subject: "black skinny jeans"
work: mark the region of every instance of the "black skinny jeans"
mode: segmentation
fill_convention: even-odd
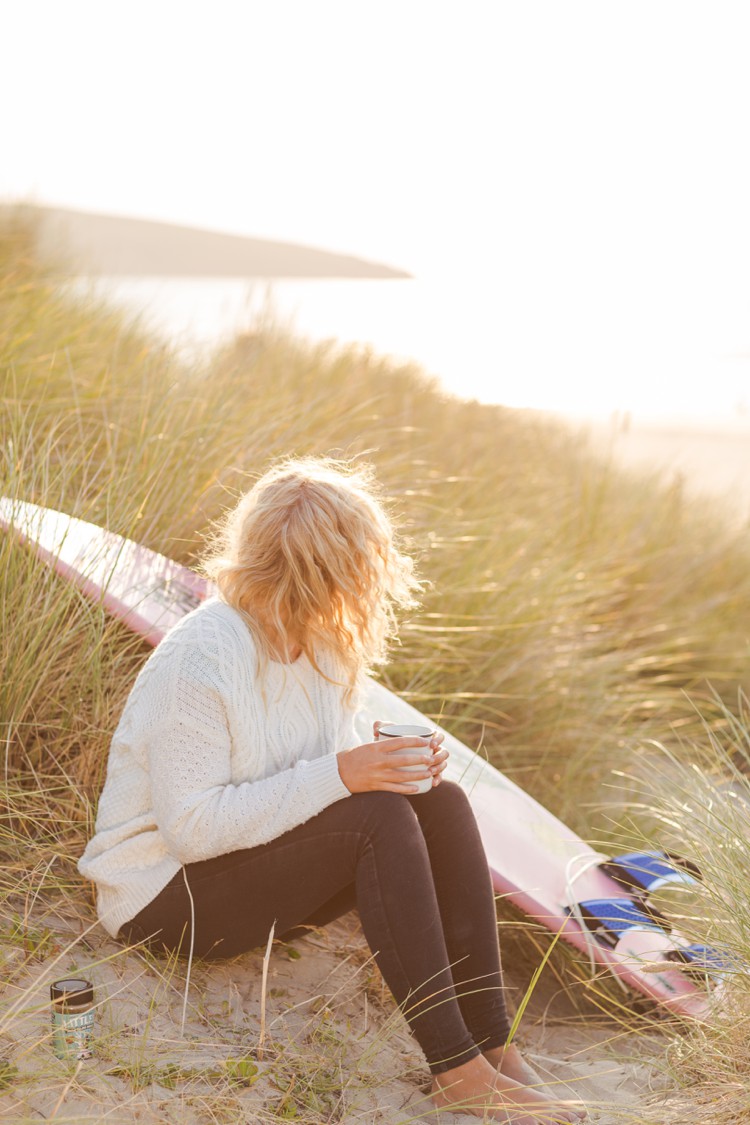
[[[118,936],[129,941],[147,941],[152,950],[189,952],[191,911],[185,876],[193,898],[195,915],[194,955],[203,958],[228,958],[265,944],[273,923],[278,936],[290,937],[298,927],[324,925],[357,906],[366,939],[384,977],[422,1049],[432,1072],[438,1074],[506,1041],[510,1028],[504,997],[493,890],[473,811],[461,787],[444,781],[428,793],[411,797],[382,791],[357,794],[338,801],[312,819],[264,845],[186,865],[147,907],[121,929]]]

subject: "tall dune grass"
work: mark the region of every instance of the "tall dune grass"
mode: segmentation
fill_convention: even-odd
[[[728,529],[716,512],[649,477],[625,475],[592,454],[576,434],[533,415],[446,397],[425,373],[356,348],[306,344],[273,329],[236,340],[204,363],[190,366],[107,305],[74,297],[34,255],[32,233],[18,220],[0,232],[0,374],[3,403],[0,439],[0,493],[62,509],[132,537],[190,565],[214,519],[276,454],[329,453],[371,459],[431,584],[421,609],[409,619],[383,680],[476,747],[586,836],[614,842],[634,799],[645,805],[654,762],[666,753],[679,769],[690,769],[696,747],[737,733],[737,686],[747,682],[750,551],[747,530]],[[90,828],[112,729],[126,692],[148,650],[6,536],[0,537],[1,600],[0,707],[6,811],[0,821],[0,843],[6,860],[0,888],[0,922],[7,943],[22,948],[25,974],[56,938],[49,917],[73,942],[94,918],[74,863]],[[614,769],[630,777],[625,791],[612,785]],[[659,816],[643,813],[633,824],[659,826]]]
[[[594,800],[612,763],[627,756],[631,739],[698,730],[700,721],[684,692],[713,712],[712,687],[729,699],[748,668],[748,647],[742,612],[750,591],[747,535],[725,529],[717,516],[653,481],[626,478],[588,452],[573,433],[520,412],[445,397],[423,373],[355,349],[307,345],[277,333],[238,340],[201,369],[188,368],[108,308],[71,300],[31,256],[29,236],[18,226],[5,234],[0,249],[0,368],[3,380],[2,491],[99,522],[190,564],[214,518],[275,454],[335,452],[372,459],[413,543],[424,573],[433,584],[420,613],[404,624],[402,645],[385,675],[390,684],[454,727],[467,742],[482,741],[490,757],[582,828],[589,818],[580,808],[581,793]],[[6,611],[12,613],[15,633],[31,627],[37,639],[6,649],[3,681],[24,682],[13,667],[19,652],[38,644],[38,621],[11,606],[10,597],[28,598],[26,581],[6,583]],[[29,567],[8,543],[9,565]]]

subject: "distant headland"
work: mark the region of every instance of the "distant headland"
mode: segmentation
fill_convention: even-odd
[[[25,204],[0,206],[0,215],[11,212],[28,217],[34,226],[39,254],[57,263],[71,275],[150,277],[298,278],[405,279],[411,276],[407,272],[385,265],[298,244],[272,241],[142,219]]]

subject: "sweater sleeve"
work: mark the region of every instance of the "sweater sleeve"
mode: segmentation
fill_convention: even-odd
[[[266,843],[311,818],[335,801],[350,795],[339,774],[334,752],[313,760],[301,760],[292,767],[268,777],[235,784],[231,783],[231,737],[221,694],[208,683],[182,678],[164,717],[152,726],[146,739],[154,817],[171,855],[182,862],[194,862],[229,852]]]

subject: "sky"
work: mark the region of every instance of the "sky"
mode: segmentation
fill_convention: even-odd
[[[130,1],[25,0],[5,7],[2,17],[0,197],[151,218],[313,245],[393,264],[431,281],[456,278],[492,327],[506,362],[535,404],[578,400],[585,382],[605,387],[614,407],[658,395],[661,401],[750,411],[750,5],[743,0],[629,0],[514,0],[397,0],[296,0]]]

